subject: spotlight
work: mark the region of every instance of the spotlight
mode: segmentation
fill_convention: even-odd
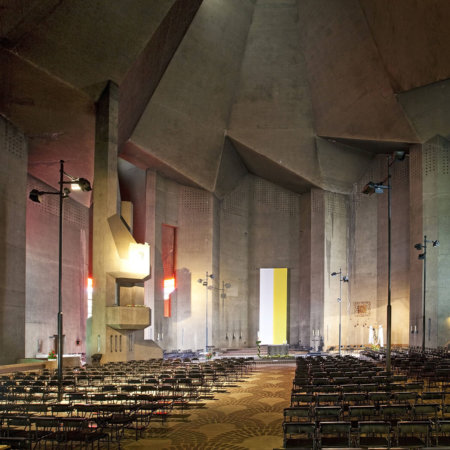
[[[349,282],[349,280],[348,276],[344,276],[342,279],[343,282]]]
[[[81,191],[86,192],[91,191],[92,189],[90,183],[87,179],[83,178],[79,178],[76,184],[80,187]]]
[[[30,191],[29,195],[29,199],[34,202],[41,203],[41,201],[42,193],[39,191],[35,189],[34,189]]]
[[[418,257],[419,260],[424,260],[425,258],[425,253],[421,253],[423,254],[419,254]]]
[[[406,153],[407,152],[398,150],[394,152],[394,159],[398,161],[402,161],[404,160],[406,156]]]
[[[331,276],[335,276],[339,273],[336,272],[333,272],[332,271]]]
[[[374,193],[381,194],[383,193],[385,189],[390,189],[389,185],[384,185],[383,182],[377,183],[375,183],[371,181],[372,182],[370,182],[366,184],[361,192],[364,194],[368,195],[372,195]]]
[[[375,192],[375,189],[373,188],[373,184],[374,183],[370,182],[366,184],[361,192],[362,194],[371,195]]]
[[[440,246],[440,242],[437,240],[433,241],[432,242],[433,247],[438,247]]]
[[[418,250],[422,250],[423,247],[421,243],[418,243],[414,245],[414,248]]]

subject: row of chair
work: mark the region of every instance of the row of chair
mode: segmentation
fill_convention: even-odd
[[[330,420],[336,421],[345,420],[349,421],[370,420],[379,420],[390,421],[394,424],[400,420],[415,420],[432,419],[436,420],[439,418],[446,419],[450,419],[450,408],[447,408],[442,412],[439,404],[421,404],[412,406],[405,404],[375,405],[354,406],[349,406],[347,410],[339,406],[291,406],[284,409],[284,421],[314,421],[318,422]]]
[[[311,422],[283,422],[283,447],[301,449],[339,448],[390,448],[394,446],[402,448],[420,448],[432,446],[444,448],[450,445],[450,421],[401,421],[393,428],[389,422],[379,421],[359,421],[355,430],[350,423],[341,421],[331,421],[318,424]]]

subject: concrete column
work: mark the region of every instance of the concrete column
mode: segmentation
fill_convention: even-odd
[[[150,258],[150,262],[153,274],[150,279],[145,282],[144,287],[145,291],[144,298],[144,304],[151,308],[152,316],[151,325],[144,330],[144,339],[149,340],[155,340],[155,282],[154,269],[156,266],[156,214],[156,173],[152,170],[146,170],[145,203],[146,218],[145,223],[145,241],[150,244],[151,251]]]
[[[448,285],[450,278],[448,271],[450,264],[450,173],[449,169],[450,149],[450,142],[441,136],[437,136],[423,144],[422,161],[423,199],[423,233],[430,240],[440,240],[440,247],[434,249],[431,243],[427,243],[427,272],[425,346],[430,347],[444,346],[450,343],[450,291]],[[419,337],[423,328],[420,327]]]
[[[309,347],[311,342],[311,328],[310,324],[311,304],[311,255],[312,241],[311,237],[312,231],[311,223],[312,217],[311,199],[312,193],[306,193],[300,197],[300,239],[299,252],[300,256],[299,279],[298,323],[299,331],[298,341],[301,346]]]
[[[105,265],[108,259],[116,257],[114,253],[115,249],[113,239],[109,227],[107,219],[119,211],[118,202],[117,153],[118,86],[109,81],[97,104],[95,155],[93,201],[93,238],[92,253],[94,286],[93,301],[93,317],[88,321],[87,340],[87,353],[89,357],[96,353],[103,353],[102,363],[111,359],[110,350],[107,345],[107,332],[105,306],[113,306],[115,295],[115,280],[107,274]]]
[[[25,277],[26,255],[25,249],[26,211],[27,193],[26,189],[27,173],[27,161],[28,157],[26,140],[22,133],[4,118],[0,115],[0,255],[0,310],[0,364],[6,364],[15,363],[17,359],[24,357],[25,349]]]
[[[324,191],[317,189],[312,189],[311,192],[311,298],[310,325],[311,347],[316,350],[322,345],[324,337],[324,277],[325,266],[324,262],[325,246],[325,195]]]
[[[423,242],[423,176],[422,153],[422,145],[415,145],[410,147],[410,162],[409,166],[410,178],[410,239],[410,303],[409,346],[420,347],[422,344],[422,317],[423,311],[422,307],[423,289],[422,279],[423,273],[423,262],[417,258],[419,253],[414,247],[415,244]]]
[[[240,346],[253,346],[252,341],[248,342],[244,345],[239,337],[236,321],[238,317],[245,325],[247,331],[249,310],[248,298],[249,256],[248,252],[249,242],[249,180],[245,178],[235,190],[226,195],[221,205],[220,226],[220,289],[223,281],[231,284],[231,288],[226,290],[226,298],[219,298],[219,318],[217,340],[219,346],[225,348],[234,348]]]
[[[345,345],[349,344],[348,323],[350,308],[349,287],[348,283],[342,282],[342,286],[340,286],[339,275],[331,276],[331,272],[338,272],[342,269],[342,276],[347,275],[348,271],[348,214],[349,210],[347,196],[340,194],[325,192],[325,219],[324,286],[324,350],[331,346],[338,348],[339,340],[339,322],[341,318],[341,345]],[[337,300],[341,294],[340,289],[342,287],[342,300],[340,306]]]
[[[351,316],[349,322],[349,328],[350,344],[357,345],[368,345],[369,325],[375,326],[377,320],[377,238],[378,234],[377,215],[377,196],[368,196],[361,193],[364,185],[372,179],[373,173],[368,173],[363,182],[355,184],[350,199],[349,240],[349,293],[351,301]]]

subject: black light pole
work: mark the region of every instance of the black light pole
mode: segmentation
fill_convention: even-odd
[[[392,250],[391,243],[391,177],[390,168],[395,159],[393,158],[391,163],[391,156],[388,156],[387,163],[387,169],[388,175],[387,179],[388,201],[388,288],[387,311],[387,321],[386,342],[387,346],[386,357],[386,371],[389,373],[391,370],[391,336],[392,318],[391,295],[391,266],[392,268],[391,259]]]
[[[214,275],[213,274],[209,274],[207,270],[206,274],[205,279],[198,279],[198,283],[202,284],[206,289],[205,288],[206,295],[205,316],[205,353],[208,353],[208,301],[209,279],[214,279]]]
[[[57,370],[58,392],[58,401],[62,401],[62,378],[63,356],[63,324],[62,301],[62,256],[63,242],[62,238],[63,234],[63,200],[68,197],[71,192],[68,188],[64,187],[64,184],[74,185],[78,185],[82,191],[90,191],[91,187],[89,181],[83,178],[75,178],[69,175],[64,172],[64,161],[60,160],[60,167],[59,191],[53,192],[40,191],[33,189],[29,195],[30,200],[40,203],[42,195],[59,195],[59,237],[58,278],[58,304],[57,327]],[[64,181],[64,176],[70,179],[70,181]]]
[[[349,282],[349,280],[348,276],[342,276],[342,271],[340,267],[339,272],[335,272],[331,273],[331,276],[334,276],[339,275],[340,288],[340,292],[339,297],[337,300],[339,304],[339,356],[341,356],[341,329],[342,309],[342,282]]]
[[[439,247],[440,244],[438,240],[427,240],[427,236],[424,234],[424,240],[423,244],[419,243],[414,246],[417,250],[423,250],[423,253],[419,254],[418,257],[419,260],[423,260],[423,315],[422,320],[423,318],[422,331],[423,334],[422,339],[422,353],[425,354],[425,342],[426,320],[426,267],[427,243],[432,243],[433,247]]]
[[[370,195],[374,193],[383,193],[386,189],[388,192],[388,250],[388,286],[387,309],[386,352],[386,371],[390,373],[391,367],[391,318],[392,316],[391,299],[391,240],[391,177],[390,168],[395,161],[400,161],[404,160],[406,153],[403,151],[396,151],[393,155],[389,154],[387,158],[387,177],[384,181],[379,183],[369,182],[363,189],[362,193]]]
[[[58,401],[62,402],[62,377],[63,355],[63,324],[62,301],[62,247],[63,243],[62,239],[63,227],[63,199],[65,198],[63,189],[64,177],[64,161],[60,160],[59,203],[59,259],[58,282],[58,302],[57,331],[58,336],[57,337],[58,346],[57,353],[57,368],[58,390]]]

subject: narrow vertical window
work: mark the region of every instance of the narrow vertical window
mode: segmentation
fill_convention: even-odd
[[[87,318],[93,317],[92,316],[92,311],[93,303],[92,305],[93,293],[93,278],[89,277],[88,279],[87,277]]]
[[[176,278],[175,274],[176,270],[176,228],[168,225],[162,224],[162,257],[164,276],[163,282],[164,304],[164,317],[171,317],[171,296],[176,288]]]

